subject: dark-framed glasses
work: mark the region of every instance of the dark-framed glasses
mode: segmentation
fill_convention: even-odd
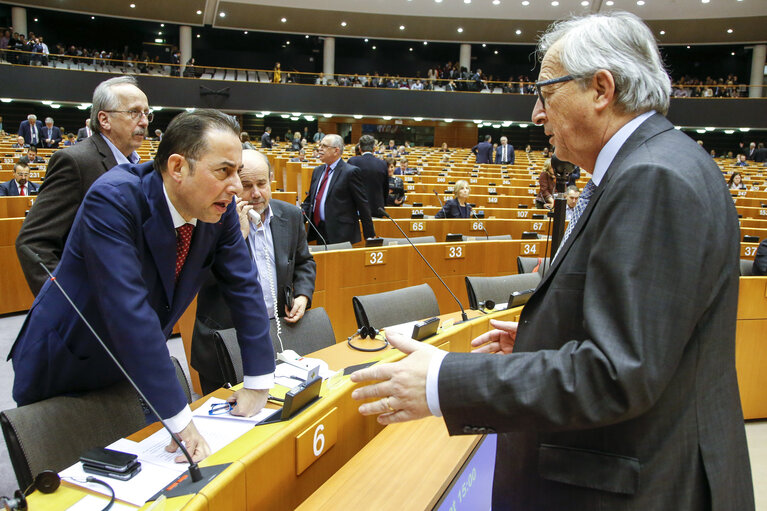
[[[542,106],[546,107],[545,106],[545,100],[541,92],[541,87],[571,81],[575,79],[575,77],[571,75],[568,75],[560,77],[533,83],[538,97],[541,102]]]
[[[148,122],[151,123],[153,120],[154,115],[152,110],[143,111],[137,110],[129,110],[121,111],[115,110],[106,111],[104,112],[111,113],[120,113],[127,114],[134,121],[138,121],[142,115],[146,117]]]

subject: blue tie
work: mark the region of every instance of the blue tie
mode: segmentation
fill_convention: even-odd
[[[555,259],[564,245],[581,215],[586,208],[593,193],[597,187],[590,179],[580,194],[580,195],[572,214],[572,217],[565,232],[557,252],[552,260]]]

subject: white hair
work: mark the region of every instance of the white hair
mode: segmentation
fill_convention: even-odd
[[[648,27],[635,15],[625,12],[614,12],[572,18],[553,23],[540,38],[537,50],[538,59],[542,60],[545,54],[555,43],[559,43],[556,56],[567,73],[575,77],[582,87],[586,87],[589,79],[599,70],[603,69],[612,73],[616,90],[615,101],[626,113],[639,113],[654,110],[664,114],[668,111],[671,86],[671,81],[664,68],[655,39]]]
[[[334,134],[328,134],[323,137],[322,141],[327,145],[331,147],[335,147],[339,149],[343,154],[344,147],[344,143],[343,139],[340,135]]]

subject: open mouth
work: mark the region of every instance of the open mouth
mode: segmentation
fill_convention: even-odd
[[[213,204],[219,213],[222,214],[226,211],[229,204],[229,201],[225,201],[221,200],[223,201],[218,201]]]

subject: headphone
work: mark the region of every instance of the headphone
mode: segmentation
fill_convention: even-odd
[[[0,506],[9,511],[25,511],[28,509],[26,500],[26,496],[37,490],[42,493],[49,494],[54,492],[60,485],[60,477],[55,471],[49,470],[44,470],[35,477],[33,483],[23,492],[20,490],[15,490],[13,498],[5,497],[0,497]]]
[[[390,344],[384,336],[379,339],[384,341],[383,346],[372,348],[364,348],[356,346],[352,343],[352,338],[356,335],[363,339],[367,338],[372,339],[379,338],[380,332],[381,331],[371,326],[363,325],[351,336],[347,337],[347,344],[353,349],[364,352],[373,352],[380,351],[386,348]]]

